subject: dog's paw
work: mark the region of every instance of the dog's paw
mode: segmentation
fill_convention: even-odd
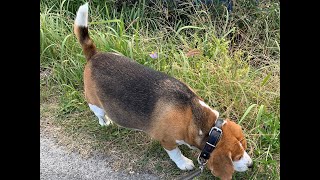
[[[104,119],[100,118],[99,119],[99,124],[102,126],[106,126],[110,124],[111,123],[107,121],[107,123]]]
[[[106,118],[107,119],[101,118],[99,118],[99,124],[102,126],[108,126],[112,124],[112,121],[110,119]]]
[[[179,168],[182,170],[190,170],[194,169],[195,165],[194,167],[193,161],[183,156],[181,160],[176,163],[176,164],[178,167]]]
[[[109,120],[107,120],[105,124],[105,126],[108,126],[112,124],[113,123]]]

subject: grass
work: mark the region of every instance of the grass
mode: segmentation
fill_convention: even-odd
[[[243,126],[248,140],[248,152],[253,158],[255,162],[255,168],[251,171],[233,174],[235,179],[280,179],[280,78],[280,15],[279,1],[265,1],[261,2],[241,0],[235,2],[233,12],[229,13],[223,6],[217,5],[209,7],[195,5],[189,2],[178,5],[170,6],[161,1],[154,2],[145,0],[135,1],[127,1],[123,4],[119,1],[91,1],[89,9],[90,35],[99,50],[117,52],[134,59],[141,64],[166,73],[186,83],[211,106],[218,110],[223,117],[230,117]],[[73,22],[76,10],[86,1],[54,0],[40,0],[40,79],[41,115],[54,117],[53,123],[62,129],[62,133],[67,137],[66,142],[79,142],[71,147],[80,151],[84,149],[98,150],[115,158],[114,168],[119,169],[149,172],[154,173],[163,179],[171,179],[187,174],[178,170],[163,150],[158,142],[152,140],[144,133],[122,128],[115,125],[105,128],[99,127],[98,121],[90,111],[84,99],[82,76],[85,59],[80,46],[73,33]],[[198,152],[181,146],[183,153],[195,161]],[[197,179],[206,179],[213,177],[207,170]],[[188,51],[195,50],[201,53],[192,57],[188,56]],[[159,54],[158,59],[153,59],[148,55],[153,51]],[[55,104],[57,108],[50,110],[50,104]],[[124,158],[130,153],[130,159]]]

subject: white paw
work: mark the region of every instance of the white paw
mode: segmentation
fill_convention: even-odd
[[[113,123],[112,122],[110,119],[107,119],[99,118],[99,124],[102,126],[108,126]]]
[[[102,119],[99,118],[99,124],[102,126],[106,126],[106,122]]]
[[[194,169],[195,165],[194,167],[193,161],[183,156],[182,155],[182,159],[180,161],[176,162],[176,165],[182,170],[190,170]]]
[[[113,122],[107,115],[103,116],[105,117],[106,124],[107,126],[113,124]]]
[[[168,154],[171,160],[172,159],[178,167],[179,168],[182,170],[191,170],[195,167],[192,160],[191,160],[187,158],[183,155],[178,147],[174,148],[176,149],[171,150],[167,150],[165,149]]]
[[[107,126],[108,126],[113,123],[109,120],[107,120],[105,124]]]

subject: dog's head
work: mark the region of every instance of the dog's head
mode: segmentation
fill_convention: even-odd
[[[253,162],[249,155],[246,152],[247,144],[243,133],[240,125],[239,125],[234,122],[227,119],[222,126],[222,130],[223,132],[222,136],[215,149],[211,154],[207,164],[208,169],[212,172],[213,175],[218,177],[224,180],[228,180],[232,179],[232,175],[234,171],[243,172],[247,170],[253,166]]]

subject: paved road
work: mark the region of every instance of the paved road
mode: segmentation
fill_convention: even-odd
[[[43,180],[115,180],[119,179],[124,180],[134,179],[145,180],[159,180],[156,176],[148,174],[130,174],[119,172],[114,172],[108,165],[108,157],[103,157],[98,155],[94,155],[90,158],[84,159],[77,153],[68,153],[62,146],[58,146],[53,140],[48,137],[41,135],[40,138],[40,179]]]

